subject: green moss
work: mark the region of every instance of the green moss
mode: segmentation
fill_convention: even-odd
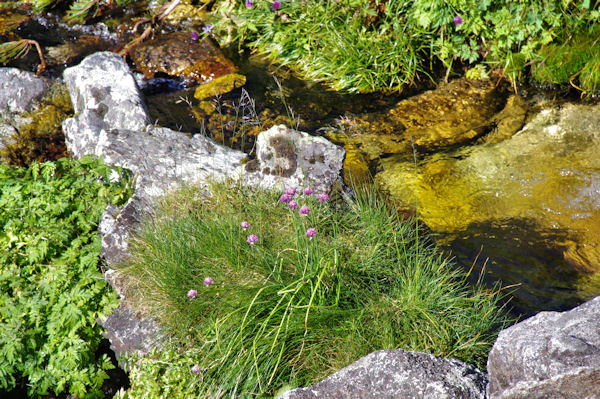
[[[25,118],[31,118],[31,122],[19,128],[16,134],[8,138],[6,146],[0,150],[0,156],[5,163],[20,166],[27,166],[35,161],[39,162],[56,160],[68,155],[61,123],[73,114],[73,110],[69,95],[65,85],[57,84],[52,86],[48,92],[41,100],[35,110],[24,114]]]
[[[572,84],[578,87],[584,92],[591,91],[596,91],[600,83],[600,71],[599,73],[600,57],[597,55],[600,54],[600,29],[596,29],[591,34],[579,35],[561,44],[551,44],[542,48],[539,53],[540,57],[539,61],[534,64],[532,68],[532,75],[535,81],[542,84],[559,85],[565,85]]]

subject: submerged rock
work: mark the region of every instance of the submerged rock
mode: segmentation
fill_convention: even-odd
[[[403,207],[416,210],[423,221],[434,230],[444,232],[464,231],[470,224],[495,222],[500,225],[508,221],[526,220],[542,229],[566,232],[568,237],[561,245],[566,246],[564,256],[574,268],[585,271],[600,271],[600,159],[597,155],[600,151],[600,105],[567,105],[561,108],[546,109],[535,116],[520,132],[501,142],[478,145],[447,153],[440,153],[426,157],[416,165],[411,158],[396,156],[380,161],[383,170],[376,179]]]
[[[372,353],[333,374],[324,380],[308,387],[295,389],[278,397],[278,399],[307,399],[318,398],[327,399],[350,398],[397,398],[410,399],[425,398],[448,399],[484,399],[487,382],[487,375],[472,366],[456,360],[439,358],[428,354],[395,349],[396,350],[381,350]]]
[[[487,390],[489,399],[540,399],[544,398],[589,399],[600,397],[600,296],[568,312],[542,312],[501,332],[489,355],[487,366],[490,381]]]
[[[385,154],[412,153],[413,148],[425,151],[471,140],[484,134],[492,122],[491,118],[504,106],[504,98],[492,82],[484,80],[469,80],[464,78],[455,80],[434,90],[428,91],[401,101],[386,113],[374,113],[344,118],[338,122],[340,130],[330,133],[328,137],[334,142],[353,145],[359,148],[369,160],[376,159]]]

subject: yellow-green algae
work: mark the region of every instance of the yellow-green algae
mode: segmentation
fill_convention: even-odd
[[[496,222],[500,224],[509,220],[531,220],[541,229],[567,231],[568,237],[564,243],[564,257],[574,268],[584,271],[600,271],[600,175],[600,106],[580,105],[568,105],[561,109],[557,107],[542,111],[522,130],[508,139],[498,143],[488,143],[461,149],[456,151],[428,156],[416,164],[405,156],[394,156],[381,161],[382,171],[375,179],[403,207],[417,211],[420,217],[433,231],[454,232],[465,230],[470,224]]]
[[[205,83],[196,88],[194,95],[195,98],[199,100],[204,100],[211,97],[229,92],[244,85],[246,81],[246,77],[236,73],[231,73],[219,77]]]
[[[73,115],[73,110],[69,94],[65,84],[57,83],[52,86],[33,110],[22,115],[26,119],[30,118],[31,122],[19,128],[16,134],[8,138],[5,147],[0,150],[0,155],[5,163],[21,166],[26,166],[35,161],[39,162],[58,159],[68,155],[61,123],[67,118]]]

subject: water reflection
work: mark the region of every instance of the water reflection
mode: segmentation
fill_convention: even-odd
[[[542,310],[562,311],[570,309],[600,293],[600,279],[593,279],[594,274],[583,274],[576,271],[563,255],[567,248],[570,237],[566,231],[544,229],[527,219],[514,219],[501,224],[487,222],[471,224],[465,231],[455,234],[443,234],[437,235],[438,242],[445,251],[452,253],[458,265],[467,270],[473,266],[473,271],[470,277],[471,281],[475,282],[484,268],[483,281],[490,287],[499,282],[511,294],[507,297],[508,307],[516,316],[529,317]]]

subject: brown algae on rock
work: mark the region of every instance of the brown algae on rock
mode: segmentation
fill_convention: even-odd
[[[237,73],[237,68],[210,39],[206,38],[198,41],[192,40],[190,32],[174,32],[144,43],[133,48],[130,54],[134,63],[142,71],[146,78],[153,78],[158,72],[173,76],[178,76],[196,81],[201,84],[228,74]]]

